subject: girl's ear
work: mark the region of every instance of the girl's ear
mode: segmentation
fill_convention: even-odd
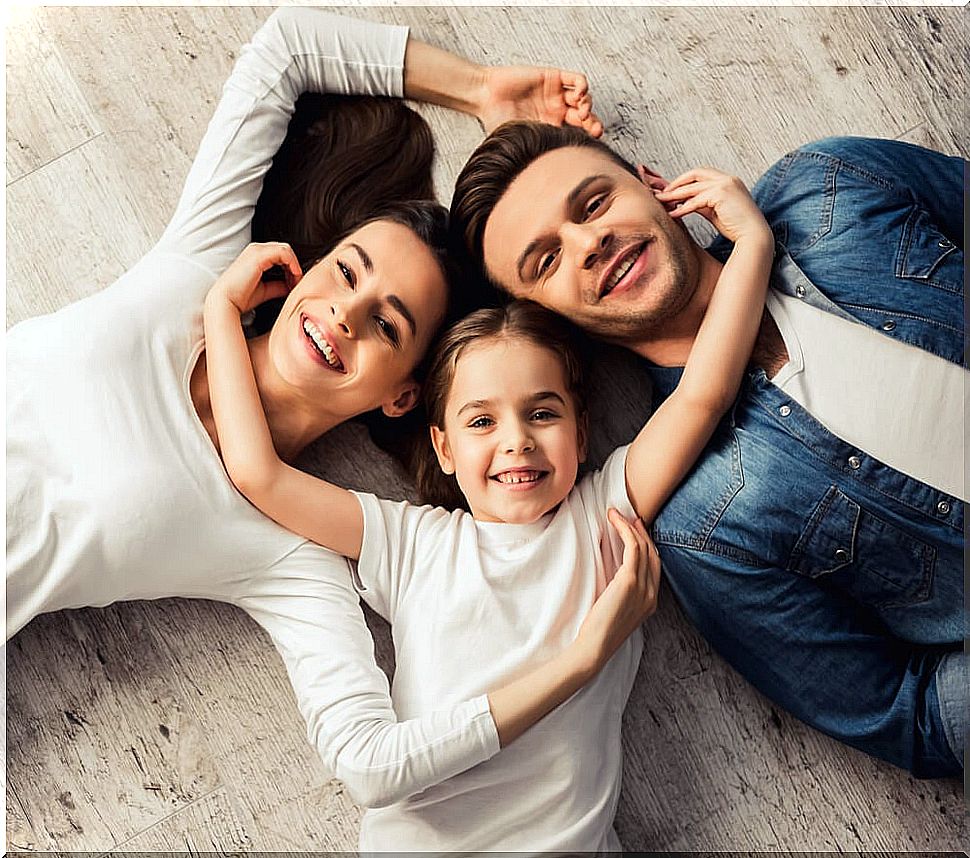
[[[429,427],[432,446],[434,450],[440,466],[443,472],[448,475],[453,475],[456,471],[445,431],[434,425],[433,424]]]
[[[402,388],[394,399],[387,402],[383,403],[381,407],[384,414],[389,417],[398,417],[402,416],[413,409],[418,403],[420,392],[420,386],[412,379],[408,379]]]

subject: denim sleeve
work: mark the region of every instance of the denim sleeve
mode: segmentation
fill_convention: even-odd
[[[763,693],[809,725],[860,750],[911,771],[917,777],[959,776],[963,768],[951,750],[937,692],[936,671],[949,652],[945,647],[913,645],[888,635],[877,619],[863,612],[849,598],[784,569],[740,563],[728,556],[678,546],[658,545],[670,585],[688,616],[720,654]]]
[[[911,197],[928,213],[946,236],[959,248],[964,249],[963,220],[963,197],[964,179],[967,162],[961,157],[952,156],[901,141],[858,137],[831,137],[799,147],[798,153],[822,155],[838,159],[841,163],[869,173],[906,195]]]

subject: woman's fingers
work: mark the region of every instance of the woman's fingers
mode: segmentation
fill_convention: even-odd
[[[564,98],[567,104],[571,106],[577,105],[580,99],[587,96],[588,90],[588,81],[584,73],[562,70],[560,73],[561,80],[564,91]]]

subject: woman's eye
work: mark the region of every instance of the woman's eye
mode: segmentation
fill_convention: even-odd
[[[342,262],[338,260],[336,264],[341,274],[344,278],[351,289],[354,289],[356,285],[356,279],[353,271],[346,265]]]
[[[587,219],[593,215],[602,206],[605,201],[605,195],[598,195],[589,200],[584,210],[584,219]]]
[[[469,424],[470,428],[487,428],[492,422],[491,418],[485,416],[481,416],[476,418]]]
[[[397,330],[393,324],[383,317],[376,315],[375,320],[378,327],[391,343],[392,345],[397,346],[399,342],[399,338]]]

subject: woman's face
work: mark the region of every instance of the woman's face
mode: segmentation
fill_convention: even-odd
[[[432,251],[407,227],[390,221],[377,221],[361,227],[338,244],[333,251],[308,270],[288,296],[269,336],[269,354],[280,377],[304,396],[344,419],[380,406],[393,417],[414,406],[419,391],[411,376],[445,314],[447,284]]]

